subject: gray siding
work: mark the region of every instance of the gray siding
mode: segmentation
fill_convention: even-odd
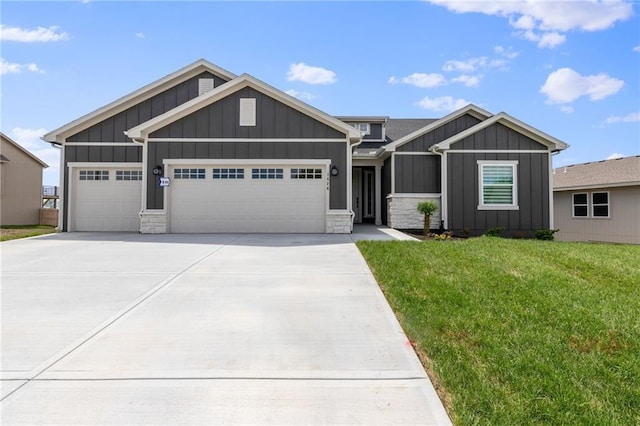
[[[363,139],[366,140],[381,140],[382,138],[382,123],[370,123],[370,132],[369,134],[364,136]]]
[[[246,87],[226,97],[162,128],[151,134],[150,138],[309,138],[345,138],[345,134],[338,131],[312,118],[305,114],[282,103],[252,88]],[[239,98],[256,98],[256,126],[239,126]]]
[[[468,114],[462,116],[443,125],[438,127],[427,133],[401,146],[397,149],[398,151],[413,152],[426,152],[429,147],[461,132],[479,123],[482,121]]]
[[[389,157],[384,161],[382,171],[382,188],[381,195],[382,193],[381,214],[381,218],[384,225],[388,224],[387,214],[388,202],[387,197],[391,192],[391,158]]]
[[[63,230],[66,231],[68,222],[68,191],[69,185],[68,176],[68,162],[125,162],[142,163],[142,146],[132,144],[132,146],[65,146],[65,158],[64,171],[65,175],[63,191],[65,195],[64,202]],[[99,169],[99,164],[95,166]]]
[[[151,142],[148,149],[147,204],[147,209],[162,209],[164,205],[163,190],[157,184],[150,172],[156,164],[162,165],[164,159],[281,159],[330,159],[332,164],[337,166],[339,171],[338,176],[332,176],[330,182],[330,209],[347,209],[347,198],[346,186],[348,173],[346,155],[346,143],[328,142],[193,142]]]
[[[459,232],[466,228],[476,235],[483,233],[488,229],[496,227],[504,227],[508,236],[518,232],[530,237],[535,230],[549,228],[549,173],[548,154],[523,153],[519,154],[495,153],[448,153],[447,157],[448,201],[448,225],[449,229]],[[518,198],[519,210],[478,210],[479,201],[478,160],[518,160]]]
[[[547,150],[547,147],[518,132],[507,127],[499,123],[496,123],[471,135],[451,145],[450,149],[461,150]]]
[[[130,142],[129,138],[124,135],[124,131],[136,126],[185,102],[198,96],[198,79],[203,78],[214,78],[215,88],[227,81],[207,72],[203,73],[177,85],[109,118],[67,138],[66,142]]]
[[[440,193],[441,189],[441,157],[438,155],[394,155],[395,167],[395,193]]]

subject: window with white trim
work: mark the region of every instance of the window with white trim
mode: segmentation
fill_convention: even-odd
[[[244,179],[244,168],[213,168],[213,179]]]
[[[291,168],[291,179],[297,180],[304,179],[322,179],[322,169],[316,169],[308,168],[310,169],[300,168]]]
[[[256,126],[256,98],[240,98],[239,103],[239,126]]]
[[[137,181],[142,180],[142,172],[139,170],[117,170],[116,173],[116,181]]]
[[[609,218],[609,192],[593,192],[591,200],[592,202],[592,217],[597,218]]]
[[[205,179],[205,168],[175,168],[174,171],[174,179]]]
[[[353,123],[352,126],[357,129],[364,135],[369,135],[370,133],[370,123]]]
[[[517,194],[518,190],[517,185],[517,169],[518,161],[504,161],[478,160],[479,180],[479,204],[478,209],[483,210],[518,210],[518,205]]]
[[[572,210],[573,212],[572,217],[588,217],[589,212],[588,197],[588,193],[573,193],[572,196]]]
[[[283,179],[283,168],[252,168],[252,179]]]
[[[90,181],[109,180],[109,170],[81,170],[79,173],[79,180],[84,181]]]

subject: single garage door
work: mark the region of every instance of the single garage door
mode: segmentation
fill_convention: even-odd
[[[169,189],[170,197],[170,231],[176,233],[258,232],[325,233],[327,182],[325,166],[290,165],[286,166],[278,165],[259,166],[238,164],[220,166],[183,165],[170,167],[169,175],[172,179]]]
[[[141,167],[134,168],[126,167],[112,168],[98,166],[90,168],[73,168],[73,189],[70,231],[139,231],[140,227],[139,213],[141,208],[142,174]]]

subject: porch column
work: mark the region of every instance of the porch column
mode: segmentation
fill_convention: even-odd
[[[381,171],[382,165],[376,165],[375,168],[375,225],[382,225],[381,214],[381,207],[382,203],[381,200],[382,196],[381,181]]]

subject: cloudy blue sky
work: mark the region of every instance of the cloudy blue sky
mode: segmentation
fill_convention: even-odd
[[[436,118],[470,102],[496,113],[503,111],[572,145],[555,159],[555,166],[640,154],[640,4],[621,1],[463,1],[430,0],[426,1],[352,2],[111,2],[93,1],[41,2],[3,2],[1,13],[1,130],[51,165],[45,173],[45,185],[58,183],[58,153],[38,137],[202,57],[236,74],[246,72],[333,115],[365,115]]]

